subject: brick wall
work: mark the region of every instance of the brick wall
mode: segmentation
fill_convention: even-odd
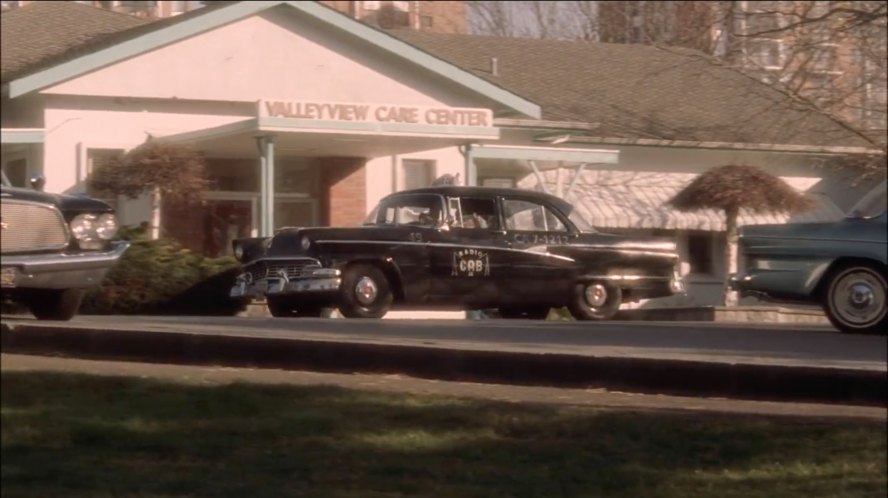
[[[365,167],[366,159],[362,158],[324,158],[320,160],[323,210],[322,224],[332,226],[359,226],[366,216],[366,171]]]

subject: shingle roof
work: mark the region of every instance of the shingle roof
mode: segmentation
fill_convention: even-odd
[[[36,67],[45,67],[51,61],[70,52],[72,48],[79,47],[131,28],[149,23],[149,21],[130,15],[68,1],[54,2],[33,2],[23,7],[10,10],[0,15],[0,29],[3,39],[0,45],[0,80],[5,82],[20,74],[29,72]]]
[[[544,120],[598,123],[595,135],[608,137],[750,143],[873,147],[871,143],[807,104],[696,51],[645,45],[597,43],[432,33],[393,29],[390,34],[537,103],[542,107]],[[491,73],[491,58],[497,58],[497,76]]]
[[[870,147],[874,145],[810,106],[697,52],[681,49],[634,45],[492,37],[393,30],[391,35],[540,105],[545,120],[599,123],[594,135],[615,138],[643,138],[721,142]],[[154,22],[72,2],[36,2],[0,15],[3,36],[0,81],[6,82],[141,35],[235,3],[221,1],[179,16]],[[498,75],[490,74],[490,58],[497,58]]]

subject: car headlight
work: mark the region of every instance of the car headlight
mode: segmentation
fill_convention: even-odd
[[[234,256],[238,261],[242,261],[243,260],[244,252],[243,244],[239,243],[234,243],[233,248],[233,252]]]
[[[112,214],[102,214],[95,222],[97,236],[104,240],[109,240],[113,238],[117,232],[118,226],[116,216]]]
[[[308,250],[311,246],[311,241],[307,236],[303,236],[301,240],[301,246],[303,250]]]
[[[105,244],[104,242],[113,238],[117,231],[118,226],[115,215],[109,213],[101,215],[91,214],[82,214],[74,217],[70,223],[70,229],[73,236],[77,241],[81,249],[90,250],[98,250],[103,248]]]
[[[74,217],[70,224],[71,232],[75,239],[79,241],[92,239],[97,237],[96,226],[97,216],[93,214],[82,214]]]

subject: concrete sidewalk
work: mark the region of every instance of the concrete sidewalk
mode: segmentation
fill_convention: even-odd
[[[534,352],[487,347],[465,348],[398,341],[369,342],[344,338],[267,337],[254,334],[191,332],[181,329],[156,330],[118,329],[73,323],[61,325],[37,321],[13,323],[2,323],[1,352],[148,362],[317,371],[401,374],[420,378],[491,383],[603,389],[630,392],[692,396],[717,396],[730,398],[886,406],[886,371],[872,369],[734,362],[732,358],[704,361],[633,356],[611,357],[542,349]]]

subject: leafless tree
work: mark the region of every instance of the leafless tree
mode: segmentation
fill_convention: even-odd
[[[499,36],[530,36],[542,38],[559,38],[616,43],[638,43],[691,48],[718,58],[780,89],[792,97],[809,103],[816,109],[829,114],[878,146],[884,147],[886,120],[886,2],[880,0],[823,2],[819,1],[673,1],[596,1],[521,2],[471,1],[469,5],[475,33]]]

